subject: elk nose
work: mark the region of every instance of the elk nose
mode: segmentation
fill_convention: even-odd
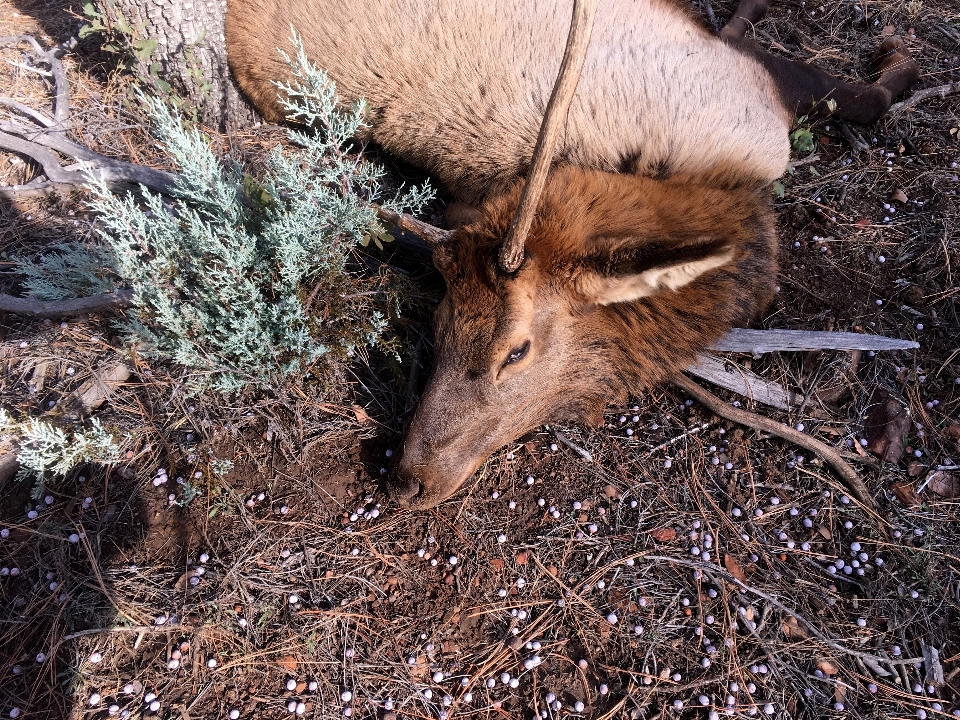
[[[420,493],[421,488],[421,484],[413,472],[409,470],[402,470],[398,469],[394,474],[392,479],[388,484],[388,491],[391,497],[404,507],[408,506],[411,500]]]

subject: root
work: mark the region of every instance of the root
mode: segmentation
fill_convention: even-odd
[[[856,472],[834,449],[808,435],[758,414],[730,406],[683,374],[672,379],[672,383],[686,392],[717,415],[731,421],[756,430],[767,432],[797,445],[817,455],[835,470],[845,485],[867,509],[874,510],[875,506],[868,489]]]

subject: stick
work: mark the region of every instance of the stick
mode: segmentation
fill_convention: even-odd
[[[679,375],[670,381],[699,401],[718,416],[756,430],[764,431],[793,443],[819,456],[833,468],[850,491],[867,507],[873,511],[875,507],[868,489],[850,465],[833,449],[821,442],[792,428],[751,412],[730,406],[685,376]]]
[[[36,122],[45,127],[50,128],[56,125],[55,121],[44,114],[10,98],[0,97],[0,104],[11,108],[32,119]]]
[[[728,371],[726,362],[722,359],[711,355],[701,355],[695,365],[687,368],[688,373],[737,393],[757,402],[782,410],[796,408],[799,403],[796,395],[775,382],[767,380],[743,368],[733,367]]]
[[[54,318],[75,316],[87,313],[110,312],[128,307],[133,303],[133,290],[120,289],[113,292],[88,297],[59,300],[43,301],[0,294],[0,311],[9,312],[35,318]]]
[[[904,101],[894,104],[889,108],[888,113],[899,112],[907,110],[913,107],[922,101],[932,97],[936,97],[943,98],[949,95],[960,93],[960,81],[955,81],[944,85],[917,91],[911,97]]]
[[[756,330],[740,328],[735,328],[714,344],[711,349],[722,352],[738,352],[756,354],[786,351],[827,350],[906,350],[919,348],[919,342],[889,338],[882,336],[845,332],[831,332],[784,330]]]
[[[571,101],[575,91],[586,56],[593,24],[597,0],[574,0],[573,16],[558,76],[546,109],[533,153],[530,170],[515,216],[499,254],[499,265],[506,273],[514,273],[523,262],[525,240],[533,221],[553,158],[553,153],[561,126],[565,122]]]
[[[377,207],[377,214],[380,219],[399,228],[404,231],[412,233],[421,238],[432,248],[448,243],[453,234],[451,231],[440,229],[421,221],[406,213],[400,213],[381,207]]]
[[[59,185],[71,186],[88,183],[92,177],[102,176],[105,181],[112,184],[123,183],[135,183],[168,195],[175,184],[175,176],[170,173],[107,157],[68,140],[61,135],[5,122],[0,127],[0,146],[28,156],[40,163],[50,181]],[[73,171],[62,168],[56,156],[44,148],[51,149],[87,163],[87,167],[79,171]],[[14,186],[5,188],[0,187],[0,192],[18,189],[24,190],[27,186]]]

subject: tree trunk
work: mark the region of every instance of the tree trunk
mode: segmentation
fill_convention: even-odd
[[[220,131],[227,131],[250,126],[258,120],[258,116],[239,91],[231,76],[227,62],[224,30],[225,24],[226,0],[120,0],[113,9],[106,7],[112,3],[101,1],[101,11],[106,15],[119,9],[132,31],[132,44],[135,52],[139,43],[148,42],[147,51],[137,55],[142,72],[146,72],[154,79],[169,83],[172,89],[186,101],[186,107],[196,110],[199,121]],[[149,52],[155,40],[156,48]]]

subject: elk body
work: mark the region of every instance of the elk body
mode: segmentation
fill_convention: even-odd
[[[917,66],[895,41],[882,47],[877,83],[848,85],[804,64],[772,56],[743,38],[745,29],[764,14],[767,0],[744,0],[719,37],[671,0],[601,0],[583,68],[519,269],[508,273],[498,264],[498,252],[512,222],[543,115],[555,81],[570,19],[569,3],[552,0],[228,0],[227,51],[238,82],[268,120],[282,120],[274,83],[289,72],[275,48],[288,47],[291,24],[301,36],[310,60],[328,71],[343,99],[368,102],[371,138],[390,152],[433,173],[456,199],[480,205],[479,218],[436,245],[433,258],[448,287],[435,317],[436,365],[405,437],[394,493],[414,506],[432,506],[452,494],[496,449],[543,423],[558,420],[601,421],[604,406],[677,375],[707,346],[734,326],[749,323],[772,299],[776,275],[777,240],[769,202],[769,184],[783,173],[789,156],[788,133],[795,112],[821,109],[832,98],[837,115],[861,122],[875,121],[918,76]]]

